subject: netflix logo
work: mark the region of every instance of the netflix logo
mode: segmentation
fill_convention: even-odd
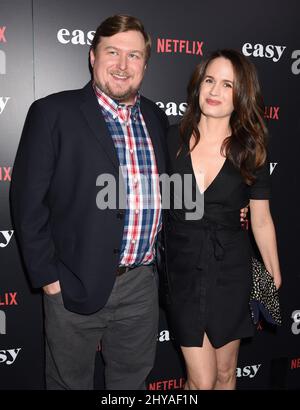
[[[157,42],[156,49],[157,53],[179,53],[196,55],[203,56],[203,48],[204,42],[202,41],[187,40],[177,39],[173,39],[157,38]]]
[[[1,307],[6,306],[12,306],[12,305],[16,306],[18,305],[17,298],[17,292],[6,292],[2,294],[0,294],[0,305]]]
[[[184,378],[178,378],[180,379],[175,379],[156,381],[148,384],[148,390],[169,390],[182,389],[184,388],[185,380]]]
[[[300,358],[295,358],[291,360],[290,369],[292,370],[300,368]]]
[[[276,106],[265,106],[264,117],[264,118],[274,120],[279,120],[279,111],[280,107]]]
[[[0,26],[0,43],[3,42],[1,43],[6,43],[5,30],[6,32],[6,26]]]
[[[11,175],[12,167],[0,167],[0,182],[10,182],[11,180]]]

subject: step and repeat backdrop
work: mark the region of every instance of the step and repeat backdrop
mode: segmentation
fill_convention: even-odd
[[[272,177],[272,195],[271,208],[277,231],[279,252],[282,270],[283,284],[280,292],[284,323],[279,329],[271,329],[260,321],[254,339],[242,342],[237,370],[237,389],[279,389],[300,388],[300,307],[299,230],[298,201],[300,163],[299,159],[300,115],[300,43],[299,28],[300,6],[298,1],[269,1],[253,0],[249,2],[236,1],[178,0],[170,1],[104,0],[0,0],[0,389],[44,389],[43,313],[40,292],[31,290],[19,253],[10,216],[9,195],[10,183],[14,160],[27,110],[34,100],[58,91],[82,87],[89,81],[88,52],[96,28],[106,17],[118,13],[132,14],[142,20],[153,41],[152,54],[142,88],[142,93],[157,103],[167,114],[171,123],[179,122],[186,108],[186,85],[194,67],[216,48],[235,48],[245,55],[257,66],[265,101],[265,116],[270,134],[270,173]],[[157,354],[155,366],[148,379],[148,389],[153,390],[169,390],[182,388],[185,378],[183,365],[162,309],[157,340]],[[97,352],[95,383],[98,388],[103,387],[101,355]],[[78,163],[79,168],[85,165]]]

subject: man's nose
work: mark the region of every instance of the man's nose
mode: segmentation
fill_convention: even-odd
[[[119,57],[118,63],[118,67],[122,70],[126,70],[127,66],[127,58],[126,54],[120,54]]]

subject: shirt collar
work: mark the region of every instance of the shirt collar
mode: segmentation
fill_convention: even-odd
[[[113,115],[114,119],[117,115],[119,117],[120,110],[124,110],[125,107],[129,109],[131,114],[131,115],[135,116],[139,113],[140,109],[140,93],[138,92],[135,98],[133,105],[127,105],[120,103],[116,100],[115,100],[110,97],[105,93],[94,83],[93,82],[93,86],[95,94],[101,107]]]

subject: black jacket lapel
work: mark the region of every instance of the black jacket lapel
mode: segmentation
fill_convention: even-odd
[[[102,115],[101,110],[90,81],[83,89],[85,100],[80,107],[86,119],[89,126],[93,132],[98,141],[114,165],[118,170],[119,166],[119,162],[116,150],[105,121]]]
[[[83,89],[84,97],[84,101],[80,107],[86,119],[88,124],[101,146],[112,162],[117,170],[119,167],[119,162],[116,150],[100,108],[93,90],[91,82],[89,82]],[[152,107],[149,107],[142,96],[141,101],[141,109],[154,150],[157,163],[158,171],[160,174],[165,172],[165,154],[163,148],[162,140],[165,138],[164,133],[163,125],[161,124]]]
[[[152,109],[144,102],[143,98],[141,98],[141,108],[142,114],[144,118],[148,132],[152,142],[155,154],[159,174],[165,173],[165,156],[162,143],[162,139],[165,138],[164,134],[164,130],[162,125]]]

